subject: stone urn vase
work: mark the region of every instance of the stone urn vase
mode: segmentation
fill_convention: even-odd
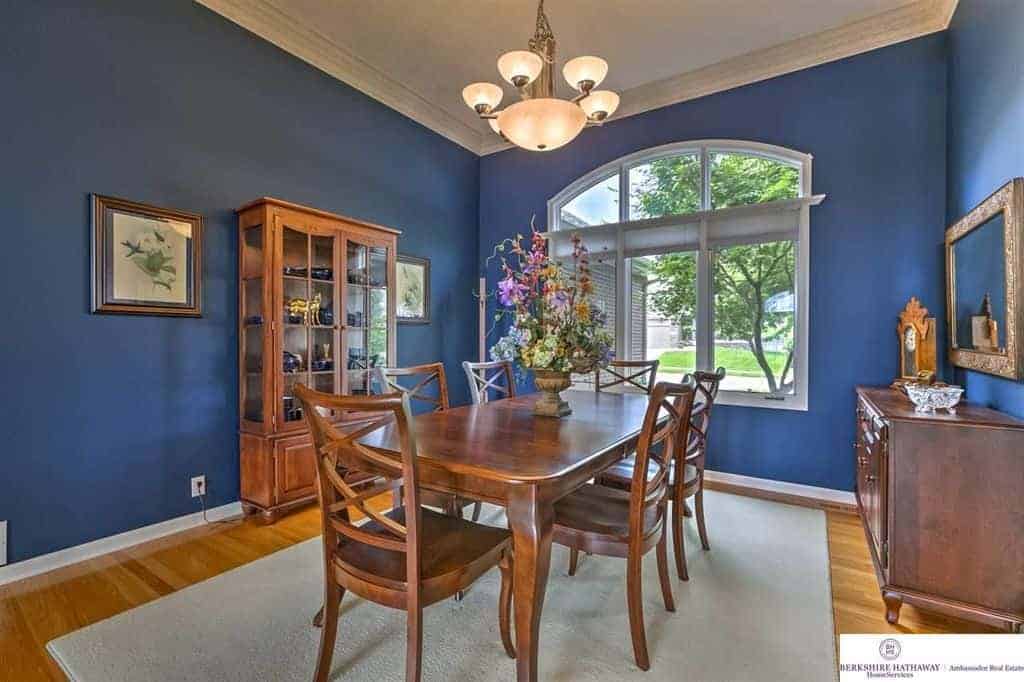
[[[534,384],[542,394],[540,399],[534,405],[534,415],[559,418],[569,415],[572,411],[568,403],[561,398],[560,392],[569,388],[571,384],[570,376],[568,372],[549,370],[534,370]]]

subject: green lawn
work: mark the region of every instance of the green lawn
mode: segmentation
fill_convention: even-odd
[[[749,350],[718,346],[715,349],[714,362],[715,366],[724,366],[730,375],[752,377],[762,377],[763,373],[754,356]],[[696,365],[695,350],[680,350],[678,351],[665,351],[658,359],[660,363],[659,370],[672,371],[692,371]],[[787,353],[770,351],[765,353],[768,362],[777,378],[785,364]]]

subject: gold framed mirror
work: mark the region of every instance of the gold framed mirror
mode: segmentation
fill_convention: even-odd
[[[954,366],[1018,380],[1024,377],[1024,347],[1020,341],[1024,331],[1024,274],[1020,271],[1024,262],[1024,179],[1018,178],[1009,182],[948,228],[945,235],[947,309],[949,360]]]

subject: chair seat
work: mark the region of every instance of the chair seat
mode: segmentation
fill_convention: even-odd
[[[631,485],[633,479],[635,463],[635,456],[631,456],[620,461],[602,473],[599,478],[599,482],[603,485],[628,490]],[[684,486],[688,487],[692,484],[697,482],[699,473],[695,466],[687,464],[684,469]],[[657,474],[657,465],[653,462],[648,462],[648,481]],[[670,482],[675,483],[675,461],[670,463]]]
[[[508,530],[484,525],[438,513],[428,508],[421,507],[422,519],[419,529],[421,537],[421,584],[425,602],[430,603],[445,598],[466,587],[482,574],[496,565],[505,551],[511,546],[511,534]],[[343,541],[336,555],[336,563],[341,572],[355,576],[361,580],[394,589],[404,589],[407,573],[405,553],[378,548],[362,543]],[[396,507],[384,515],[401,524],[405,525],[405,507]],[[371,519],[361,529],[380,534],[389,535],[381,523]],[[339,582],[358,593],[358,587],[350,585],[342,578]],[[458,576],[454,583],[449,579]]]
[[[586,535],[593,536],[589,539],[600,544],[605,541],[629,542],[630,492],[600,485],[586,484],[557,502],[555,506],[555,541],[566,546],[587,550],[593,543],[582,537]],[[643,534],[647,536],[654,531],[659,521],[657,508],[651,507],[645,512]],[[597,552],[606,553],[598,548]]]

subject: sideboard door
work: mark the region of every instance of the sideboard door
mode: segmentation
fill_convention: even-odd
[[[857,466],[857,497],[873,546],[874,551],[883,570],[888,567],[887,526],[887,468],[888,428],[884,421],[863,404],[858,410],[858,438],[856,446]]]

